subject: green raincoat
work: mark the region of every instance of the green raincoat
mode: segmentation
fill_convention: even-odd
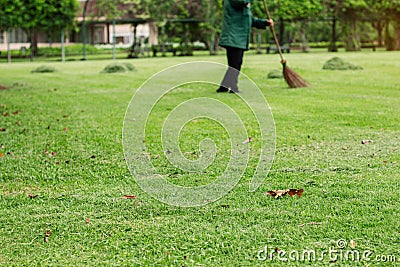
[[[251,9],[246,5],[253,2],[253,0],[224,0],[223,21],[222,29],[219,41],[219,45],[223,47],[233,47],[248,50],[251,30],[251,27],[255,27],[261,29],[265,29],[269,24],[268,20],[255,18],[252,15]]]

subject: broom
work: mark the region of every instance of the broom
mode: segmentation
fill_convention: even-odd
[[[279,54],[280,54],[281,62],[283,66],[283,73],[285,80],[289,86],[290,88],[294,88],[307,87],[308,83],[299,75],[286,65],[287,62],[283,55],[282,51],[273,26],[271,24],[270,28],[274,38]],[[263,0],[265,11],[269,20],[271,20],[271,18],[266,2],[266,0]]]

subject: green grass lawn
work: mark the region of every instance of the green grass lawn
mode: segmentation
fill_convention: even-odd
[[[0,242],[0,265],[89,266],[282,266],[334,265],[351,266],[392,266],[400,264],[400,79],[399,52],[381,52],[287,54],[288,65],[312,84],[308,88],[288,89],[283,79],[267,79],[267,73],[280,67],[278,55],[257,55],[251,52],[246,55],[242,71],[256,83],[271,106],[276,128],[276,150],[274,162],[264,183],[257,191],[249,193],[249,185],[258,155],[257,125],[246,106],[234,94],[215,94],[215,86],[205,85],[195,90],[177,90],[167,95],[158,104],[148,124],[146,142],[155,168],[172,182],[184,186],[202,185],[214,180],[221,174],[230,157],[229,139],[222,126],[210,120],[198,120],[183,127],[179,141],[183,154],[190,159],[199,158],[198,143],[204,138],[214,139],[218,149],[214,163],[201,173],[186,173],[168,162],[163,150],[160,138],[161,123],[176,104],[198,97],[215,98],[233,107],[243,117],[249,135],[255,137],[250,144],[250,161],[241,180],[234,189],[220,200],[201,207],[187,208],[170,206],[160,202],[141,190],[130,173],[124,158],[122,135],[125,112],[136,90],[152,75],[174,64],[200,60],[225,63],[225,56],[148,58],[118,61],[131,63],[138,69],[133,72],[110,74],[99,73],[112,60],[0,64],[0,85],[8,88],[0,91]],[[333,56],[339,56],[365,69],[355,71],[322,71],[322,65]],[[304,188],[303,197],[285,197],[276,199],[266,195],[265,191],[290,188]],[[296,252],[301,257],[303,250],[313,250],[316,254],[313,262],[296,260]],[[43,64],[51,65],[58,70],[53,73],[30,73],[33,69]],[[370,260],[353,261],[351,257],[360,252],[360,258],[365,251]],[[347,241],[347,247],[339,249],[338,240]],[[135,195],[136,199],[124,199],[123,195]],[[362,140],[372,140],[367,144],[362,144]]]

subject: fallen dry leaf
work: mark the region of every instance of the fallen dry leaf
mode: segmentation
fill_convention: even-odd
[[[5,156],[5,154],[4,153],[0,153],[0,158]]]
[[[21,113],[22,112],[18,110],[14,112],[12,112],[13,115],[17,115]]]
[[[47,229],[49,230],[46,230],[45,236],[47,237],[51,236],[51,230]]]
[[[244,142],[243,140],[242,144],[246,144],[252,142],[252,137],[247,138]]]
[[[275,198],[278,198],[287,195],[291,196],[291,197],[296,195],[299,197],[301,197],[303,193],[303,189],[287,189],[285,190],[275,190],[267,191],[266,194],[271,196]]]
[[[362,139],[361,144],[369,144],[374,142],[371,140],[363,140]]]
[[[1,128],[0,126],[0,131],[4,131],[3,132],[7,130],[5,128]]]
[[[68,131],[68,128],[66,127],[62,129],[65,131]]]
[[[356,242],[354,240],[350,240],[349,245],[350,243],[350,247],[354,249],[356,246]]]
[[[3,113],[4,118],[5,117],[10,116],[10,114],[8,113]]]
[[[86,218],[85,222],[87,223],[85,224],[90,224],[90,218]]]
[[[31,199],[35,198],[39,195],[28,194],[28,197]]]
[[[126,199],[136,199],[136,196],[132,195],[124,195],[123,198]]]

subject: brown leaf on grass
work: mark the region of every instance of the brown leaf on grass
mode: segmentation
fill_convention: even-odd
[[[55,152],[51,152],[51,153],[47,150],[45,150],[44,153],[45,154],[51,157],[54,156],[55,156],[59,153]]]
[[[291,197],[295,195],[298,195],[298,197],[301,197],[303,192],[303,189],[297,189],[299,190],[295,189],[289,189],[288,193]]]
[[[14,115],[17,115],[21,113],[22,112],[18,110],[11,113]]]
[[[362,139],[361,144],[369,144],[374,142],[371,140],[363,140]]]
[[[3,113],[3,116],[6,117],[7,117],[11,115],[8,113]]]
[[[48,239],[45,235],[44,240],[44,242],[48,243]]]
[[[354,240],[350,240],[349,245],[350,243],[350,247],[354,249],[356,246],[356,242]]]
[[[68,131],[68,128],[66,127],[62,129],[65,131]]]
[[[267,191],[266,194],[271,196],[275,198],[277,198],[282,197],[287,195],[291,196],[291,197],[296,195],[299,197],[301,197],[303,193],[303,189],[288,189],[284,190],[275,190]]]
[[[31,199],[33,199],[37,197],[39,195],[28,194],[28,197]]]
[[[5,156],[5,154],[4,153],[0,153],[0,158]]]
[[[137,197],[133,195],[124,195],[123,198],[126,199],[136,199]]]
[[[286,193],[289,191],[287,190],[274,190],[270,191],[267,191],[266,194],[276,198],[286,195]]]
[[[5,128],[1,128],[0,126],[0,132],[3,132],[7,130]]]
[[[90,218],[86,218],[85,222],[87,223],[85,224],[90,224]]]
[[[45,236],[48,237],[52,236],[51,235],[51,230],[47,229],[49,230],[46,230]]]
[[[252,137],[247,138],[244,142],[243,140],[242,144],[246,144],[252,142]]]

